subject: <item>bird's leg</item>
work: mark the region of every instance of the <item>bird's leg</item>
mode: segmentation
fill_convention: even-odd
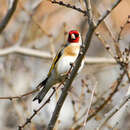
[[[72,69],[74,66],[76,64],[71,62],[70,65],[71,66],[68,72],[67,73],[66,79],[70,79],[70,74],[72,70]]]

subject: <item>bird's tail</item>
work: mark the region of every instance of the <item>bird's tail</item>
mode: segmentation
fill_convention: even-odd
[[[33,99],[33,101],[38,100],[38,103],[40,103],[47,93],[49,91],[50,88],[49,86],[46,86],[46,83],[48,78],[45,79],[44,81],[42,81],[37,87],[43,87],[42,90],[38,93],[38,95]],[[44,86],[44,87],[43,86]]]

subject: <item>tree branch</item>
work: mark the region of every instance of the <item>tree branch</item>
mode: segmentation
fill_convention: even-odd
[[[23,54],[24,55],[36,57],[43,58],[48,58],[46,59],[51,58],[52,58],[51,54],[46,52],[41,51],[33,49],[21,47],[19,46],[15,46],[5,49],[0,49],[0,56],[4,56],[14,53]]]
[[[101,21],[97,23],[99,24],[96,24],[96,26],[94,26],[93,17],[92,19],[90,14],[89,13],[90,17],[88,17],[89,25],[88,31],[86,35],[85,41],[82,46],[78,57],[77,58],[76,63],[75,61],[74,67],[71,73],[70,74],[69,78],[67,79],[65,83],[64,88],[60,97],[57,103],[51,119],[50,121],[47,129],[50,130],[52,130],[53,129],[58,117],[63,104],[68,94],[68,90],[69,90],[72,83],[76,75],[78,70],[85,55],[90,45],[90,44],[92,37],[93,34],[95,30],[98,26],[100,24],[109,13],[107,13],[104,18],[104,16],[102,16],[102,19],[98,21]],[[111,8],[110,13],[114,7],[116,7],[119,3],[120,2],[116,2],[113,6],[113,8]],[[120,1],[122,0],[117,0]]]
[[[98,100],[100,100],[100,104],[99,102],[96,106],[96,103],[93,107],[92,105],[92,109],[94,109],[94,110],[88,117],[86,121],[87,122],[88,121],[98,114],[98,112],[100,112],[109,102],[110,100],[111,102],[112,97],[115,95],[118,90],[119,87],[122,82],[123,79],[125,75],[125,70],[122,74],[121,73],[119,77],[118,77],[116,81],[114,81],[114,82],[111,86],[110,88],[112,88],[112,91],[107,98],[103,100],[102,98]],[[86,110],[79,118],[80,119],[78,119],[74,122],[77,122],[83,118],[86,114]],[[77,125],[79,126],[77,126],[73,129],[77,129],[77,127],[80,128],[78,127],[83,127],[81,126]]]
[[[35,57],[48,59],[52,59],[54,57],[49,53],[44,51],[40,51],[35,49],[28,48],[17,46],[13,46],[13,47],[2,49],[0,49],[0,56],[5,56],[16,53],[17,54],[22,54],[22,55]],[[85,59],[85,63],[90,64],[117,64],[116,60],[114,58],[100,57],[88,57]],[[129,61],[130,63],[130,58]]]
[[[38,89],[40,88],[37,88],[33,90],[24,94],[17,96],[12,96],[4,97],[0,97],[0,101],[1,99],[5,100],[7,99],[7,100],[20,99],[27,96],[32,94],[40,90]]]
[[[128,17],[126,21],[120,28],[120,29],[117,39],[118,44],[121,39],[121,35],[123,31],[128,24],[130,24],[130,15],[128,15]]]
[[[37,110],[33,110],[33,113],[30,117],[26,119],[26,122],[22,125],[18,127],[18,130],[23,130],[23,129],[27,124],[31,123],[31,119],[32,120],[34,116],[36,116],[39,111],[48,103],[50,102],[51,98],[54,94],[56,90],[54,87],[53,90],[51,94],[47,99]]]
[[[2,33],[2,32],[7,25],[13,14],[15,12],[18,1],[19,0],[10,0],[10,5],[8,10],[5,16],[0,23],[0,33]]]
[[[116,0],[116,1],[112,6],[111,8],[106,10],[106,12],[104,12],[104,13],[98,20],[96,24],[97,27],[111,12],[122,0]]]
[[[73,5],[63,3],[63,1],[59,1],[54,0],[50,1],[55,4],[56,4],[69,8],[73,9],[84,14],[85,15],[87,15],[87,11],[81,9],[76,7],[77,6]]]
[[[85,115],[85,118],[83,122],[83,128],[85,129],[86,124],[89,114],[92,104],[94,98],[95,88],[96,90],[96,86],[95,84],[91,94],[91,97],[89,105]]]
[[[105,113],[105,117],[101,120],[101,122],[98,127],[97,130],[101,130],[102,126],[116,113],[117,112],[127,103],[130,98],[130,94],[128,95],[126,95],[114,108],[106,114]]]
[[[88,14],[88,20],[89,24],[91,22],[93,22],[93,16],[91,7],[91,3],[90,0],[84,0],[85,2],[86,7]]]

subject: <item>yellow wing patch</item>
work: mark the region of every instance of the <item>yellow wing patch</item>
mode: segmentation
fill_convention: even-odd
[[[51,73],[56,64],[60,57],[61,57],[63,48],[59,51],[58,52],[53,60],[52,64],[49,71],[48,75],[49,77]]]

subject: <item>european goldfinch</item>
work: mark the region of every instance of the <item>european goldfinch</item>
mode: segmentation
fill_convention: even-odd
[[[39,87],[43,87],[41,91],[38,94],[33,100],[33,101],[38,100],[39,104],[40,103],[47,93],[52,86],[63,81],[64,81],[65,77],[66,79],[67,73],[70,69],[71,68],[71,64],[74,63],[78,55],[80,50],[80,46],[82,45],[82,40],[79,32],[75,30],[73,30],[69,32],[68,37],[68,41],[66,45],[58,52],[54,59],[48,74],[45,80],[41,82],[38,86]],[[82,63],[80,67],[78,72],[80,71],[83,66],[84,62],[83,60]]]

